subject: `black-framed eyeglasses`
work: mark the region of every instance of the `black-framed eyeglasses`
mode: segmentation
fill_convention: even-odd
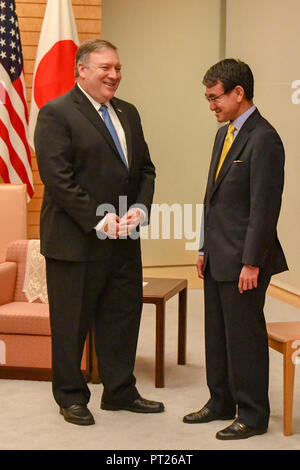
[[[212,96],[210,97],[205,94],[204,97],[205,95],[206,100],[210,103],[214,103],[221,97],[227,93],[228,92],[223,92],[223,93],[217,96]]]

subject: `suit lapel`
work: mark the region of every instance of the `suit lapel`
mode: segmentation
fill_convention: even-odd
[[[249,117],[244,124],[239,132],[232,145],[227,155],[221,168],[220,172],[216,181],[214,181],[216,169],[223,146],[224,140],[228,129],[228,125],[223,127],[224,131],[221,135],[220,139],[219,144],[216,148],[216,152],[213,153],[211,171],[209,177],[210,187],[209,198],[211,198],[214,193],[217,189],[223,180],[230,168],[234,160],[236,160],[242,151],[246,144],[249,138],[249,133],[255,125],[257,120],[260,116],[260,112],[256,109]]]
[[[80,89],[75,85],[72,91],[72,97],[76,107],[95,127],[102,135],[120,160],[124,166],[125,166],[121,159],[121,158],[114,142],[109,131],[108,130],[104,122],[99,114],[91,103],[86,96],[82,93]],[[117,112],[119,118],[120,114],[121,113]]]

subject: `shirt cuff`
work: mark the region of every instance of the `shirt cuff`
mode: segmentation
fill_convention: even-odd
[[[93,228],[97,231],[101,231],[103,227],[105,224],[107,216],[106,216]]]

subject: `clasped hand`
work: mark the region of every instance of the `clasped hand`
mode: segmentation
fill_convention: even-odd
[[[127,211],[125,215],[121,218],[114,213],[108,213],[106,216],[105,223],[101,230],[101,232],[105,233],[108,238],[115,239],[129,236],[132,232],[139,224],[143,222],[144,218],[144,214],[139,209],[133,208]]]

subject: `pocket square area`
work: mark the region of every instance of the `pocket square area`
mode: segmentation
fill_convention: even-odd
[[[233,161],[233,163],[243,163],[243,161],[241,160],[237,160]]]

